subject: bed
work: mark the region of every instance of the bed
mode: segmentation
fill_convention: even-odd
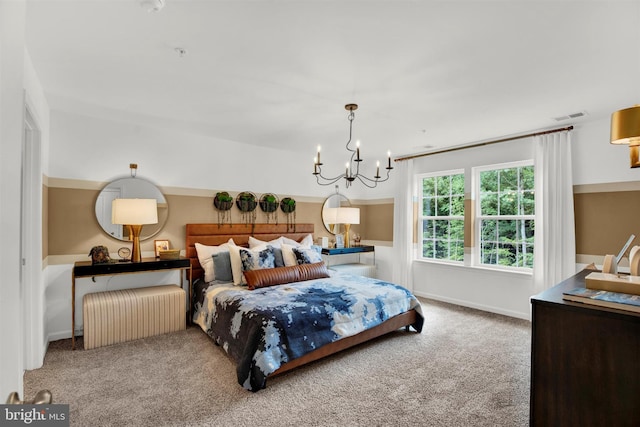
[[[246,390],[257,391],[265,387],[267,379],[401,328],[422,332],[423,320],[420,303],[410,292],[401,286],[375,279],[332,272],[316,259],[312,249],[308,247],[314,228],[313,224],[298,224],[294,226],[282,224],[186,224],[186,254],[191,262],[194,280],[193,321],[236,362],[238,381]],[[256,267],[240,274],[242,281],[248,281],[238,286],[238,276],[233,274],[223,280],[212,280],[209,257],[202,257],[204,247],[216,251],[212,256],[218,274],[224,270],[218,260],[228,256],[235,268],[239,252],[243,267],[247,256],[255,255],[248,262]],[[295,248],[295,260],[279,266],[277,260],[272,265],[272,254],[280,252],[287,258],[292,250],[289,246]],[[257,265],[264,261],[266,267]],[[229,246],[231,238],[234,245]]]

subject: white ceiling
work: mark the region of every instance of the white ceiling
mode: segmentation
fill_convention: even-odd
[[[197,132],[223,139],[315,154],[315,147],[342,149],[349,133],[345,103],[359,103],[354,122],[354,137],[362,140],[364,156],[383,157],[389,147],[394,155],[416,153],[607,117],[614,111],[640,102],[640,1],[490,1],[253,0],[205,1],[165,0],[166,5],[160,12],[146,12],[137,0],[27,0],[27,46],[51,108]],[[583,111],[587,118],[557,122],[552,118]],[[175,49],[179,47],[188,50],[182,58]]]

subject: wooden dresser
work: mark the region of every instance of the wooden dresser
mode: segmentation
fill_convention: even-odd
[[[571,302],[562,300],[562,291],[585,286],[585,276],[592,271],[585,270],[532,298],[532,342],[531,365],[530,426],[640,426],[640,314],[633,312]]]

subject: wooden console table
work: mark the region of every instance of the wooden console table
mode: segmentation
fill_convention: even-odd
[[[185,279],[189,284],[189,300],[187,305],[188,309],[187,314],[189,321],[191,313],[192,287],[192,271],[189,258],[180,257],[179,259],[171,260],[161,260],[154,258],[143,258],[141,262],[136,263],[132,262],[116,262],[101,264],[93,264],[89,261],[75,262],[72,272],[72,331],[72,349],[75,349],[75,298],[76,278],[126,274],[143,273],[166,270],[185,270]]]
[[[640,390],[640,313],[566,301],[562,299],[563,291],[585,286],[585,278],[591,271],[585,270],[532,298],[532,329],[530,426],[640,426],[640,405],[638,399]]]

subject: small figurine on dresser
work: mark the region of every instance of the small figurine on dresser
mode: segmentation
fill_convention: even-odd
[[[90,256],[92,260],[92,264],[97,264],[110,263],[111,259],[109,255],[108,247],[100,245],[102,246],[96,246],[92,248],[88,256]]]

